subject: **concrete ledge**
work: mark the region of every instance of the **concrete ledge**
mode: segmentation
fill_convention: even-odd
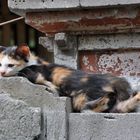
[[[45,11],[60,10],[69,9],[76,9],[81,6],[80,5],[79,0],[52,0],[54,1],[50,0],[49,1],[47,0],[37,0],[31,1],[33,0],[29,0],[23,1],[25,0],[18,1],[20,0],[15,1],[11,0],[8,0],[8,5],[10,9],[10,10],[19,15],[20,15],[24,16],[26,12],[30,12]]]
[[[49,0],[33,0],[35,1],[29,0],[18,0],[14,1],[12,0],[8,0],[8,2],[9,8],[15,13],[24,16],[24,15],[26,12],[49,11],[55,11],[73,9],[81,9],[90,7],[94,8],[101,7],[107,7],[129,5],[139,5],[140,3],[140,1],[138,0],[116,0],[118,1],[114,0],[97,0],[99,1],[93,0],[53,0],[47,1]]]
[[[118,6],[129,5],[132,4],[130,5],[134,5],[138,4],[136,5],[140,4],[140,1],[138,0],[80,0],[80,3],[81,7],[105,7]]]
[[[95,114],[91,113],[83,114],[85,113],[77,114],[71,113],[69,119],[69,140],[139,140],[140,138],[139,129],[140,131],[140,115],[139,113],[135,114],[112,114]]]
[[[14,121],[15,126],[15,130],[11,131],[8,129],[12,129],[12,126],[8,126],[6,125],[1,128],[0,126],[0,132],[2,128],[4,130],[3,131],[8,133],[9,130],[11,133],[7,136],[8,138],[4,139],[4,136],[7,134],[0,136],[1,140],[13,140],[13,137],[15,137],[15,140],[55,140],[57,139],[62,140],[67,140],[68,119],[67,116],[69,115],[67,114],[71,112],[71,102],[69,98],[63,97],[57,97],[53,94],[45,90],[46,88],[45,86],[37,85],[33,84],[26,79],[25,78],[17,77],[10,77],[8,78],[1,78],[0,81],[0,102],[1,100],[1,96],[8,93],[12,98],[12,101],[14,105],[11,104],[11,100],[6,102],[6,104],[3,100],[2,103],[6,105],[1,106],[1,101],[0,104],[0,112],[1,110],[0,119],[0,124],[2,120],[3,122],[3,116],[8,116],[8,110],[9,108],[9,113],[12,118]],[[31,128],[34,127],[34,124],[28,127],[34,132],[34,130],[39,129],[39,132],[35,134],[33,133],[34,136],[38,135],[38,139],[33,139],[28,138],[28,137],[28,133],[32,133],[27,129],[28,132],[23,135],[28,139],[22,138],[22,134],[18,133],[20,131],[22,131],[19,126],[20,125],[21,125],[19,121],[20,115],[19,117],[20,114],[11,114],[15,117],[12,117],[10,113],[14,113],[12,111],[19,113],[21,112],[21,115],[25,112],[25,116],[27,116],[33,118],[35,115],[29,112],[30,113],[27,112],[29,111],[33,108],[39,108],[40,110],[39,114],[40,120],[37,119],[38,123],[39,121],[39,125],[37,128]],[[21,122],[27,124],[26,128],[32,121],[28,124],[26,119],[25,117],[25,121],[23,117],[23,122]],[[22,102],[25,104],[26,108],[21,104],[19,109],[19,103]],[[16,139],[16,132],[17,131],[18,137]],[[12,138],[9,138],[9,136],[10,135],[12,135]],[[2,112],[1,109],[7,111]],[[8,123],[10,123],[10,120],[8,120]],[[14,110],[13,108],[12,106],[14,106]]]
[[[45,86],[34,84],[30,82],[26,79],[21,77],[5,77],[0,79],[0,94],[7,93],[11,95],[11,97],[16,98],[14,99],[22,100],[31,106],[36,107],[41,107],[41,106],[46,104],[47,106],[50,102],[50,100],[54,101],[55,99],[58,103],[60,99],[61,98],[55,98],[56,96],[58,97],[58,95],[56,95],[47,91]],[[62,107],[63,107],[64,103],[63,105],[59,105]],[[57,107],[58,109],[58,106]]]
[[[79,46],[78,50],[94,50],[111,49],[113,50],[118,49],[139,49],[140,47],[140,35],[138,34],[108,34],[106,35],[93,35],[95,36],[87,35],[79,36],[78,40],[79,44]]]

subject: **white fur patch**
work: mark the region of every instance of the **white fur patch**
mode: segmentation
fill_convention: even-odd
[[[9,59],[7,55],[3,57],[1,61],[0,72],[1,73],[2,72],[6,72],[8,67],[7,66],[10,60]]]

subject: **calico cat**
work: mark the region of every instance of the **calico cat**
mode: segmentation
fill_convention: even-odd
[[[50,83],[54,84],[52,85],[54,86],[50,89],[58,90],[60,96],[67,96],[71,98],[74,111],[77,112],[81,112],[87,110],[89,110],[95,112],[117,112],[122,113],[134,111],[135,107],[136,108],[140,101],[140,92],[134,94],[134,92],[131,88],[129,84],[125,79],[113,76],[114,75],[106,74],[90,74],[79,70],[75,70],[67,67],[65,66],[53,64],[48,64],[46,65],[32,65],[25,68],[20,71],[19,70],[18,76],[22,76],[27,78],[28,79],[32,82],[38,84],[42,84],[51,87]]]
[[[12,47],[8,48],[4,47],[0,47],[0,76],[11,76],[15,75],[25,77],[34,83],[46,85],[47,89],[52,91],[53,93],[57,93],[61,96],[67,96],[72,98],[72,102],[74,111],[79,112],[86,110],[90,110],[94,112],[129,112],[134,110],[139,103],[140,97],[140,92],[133,94],[135,92],[131,88],[129,84],[125,79],[113,76],[109,74],[90,74],[79,70],[75,70],[68,67],[49,63],[37,57],[31,53],[28,46],[24,44],[17,47]]]

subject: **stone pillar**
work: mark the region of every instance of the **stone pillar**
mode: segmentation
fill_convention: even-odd
[[[54,63],[67,66],[72,68],[77,69],[78,67],[78,50],[77,46],[78,48],[77,36],[73,35],[69,35],[64,33],[57,33],[59,34],[55,34],[55,36],[49,36],[49,35],[46,37],[40,37],[39,39],[39,43],[45,47],[49,51],[54,53]]]

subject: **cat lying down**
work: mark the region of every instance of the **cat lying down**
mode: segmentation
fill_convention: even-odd
[[[58,92],[60,96],[66,96],[71,98],[74,111],[76,112],[80,112],[88,110],[95,112],[118,112],[122,113],[135,111],[140,102],[140,92],[134,92],[131,88],[129,84],[125,79],[121,78],[108,74],[90,74],[79,70],[75,70],[68,67],[49,63],[33,55],[30,51],[27,45],[22,45],[18,47],[4,48],[6,47],[0,47],[0,76],[11,76],[15,75],[25,77],[34,83],[38,84],[42,84],[47,86],[48,90],[50,90],[54,93]]]
[[[135,110],[140,101],[140,92],[134,93],[129,84],[125,79],[113,76],[109,74],[89,74],[82,71],[72,69],[64,66],[53,64],[48,64],[46,65],[33,65],[26,67],[20,71],[19,70],[18,76],[22,76],[25,77],[34,83],[46,85],[50,90],[51,88],[53,92],[55,92],[59,91],[59,95],[62,96],[67,96],[71,98],[72,98],[73,107],[74,111],[79,112],[86,110],[90,110],[94,112],[118,112],[122,113],[129,112]]]

